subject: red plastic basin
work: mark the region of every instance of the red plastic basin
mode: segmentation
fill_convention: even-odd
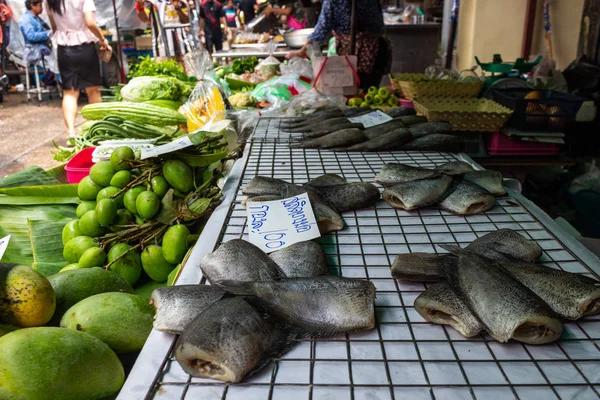
[[[85,148],[74,156],[66,165],[65,168],[67,179],[69,183],[79,183],[84,177],[88,176],[91,168],[94,164],[92,161],[92,154],[95,148]]]

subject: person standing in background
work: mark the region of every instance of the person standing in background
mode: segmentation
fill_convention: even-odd
[[[283,16],[286,18],[280,20],[280,24],[286,27],[286,29],[292,29],[296,30],[315,27],[316,22],[316,7],[311,0],[280,0],[276,3],[281,7],[267,7],[262,13],[267,17],[272,15],[279,16]]]
[[[391,45],[385,34],[382,10],[380,2],[376,0],[357,0],[357,30],[356,41],[357,69],[360,80],[360,88],[366,89],[371,86],[379,86],[383,75],[389,73],[391,62]],[[351,23],[351,0],[323,0],[321,12],[313,34],[309,36],[307,43],[299,50],[290,52],[285,58],[289,59],[295,56],[306,57],[308,46],[314,43],[320,46],[326,45],[330,34],[335,34],[337,55],[345,55],[350,53],[351,41],[350,31]]]
[[[100,90],[102,83],[100,68],[100,62],[95,42],[100,42],[100,51],[110,51],[111,47],[96,23],[94,15],[96,9],[93,0],[47,0],[48,6],[48,13],[57,46],[58,66],[61,77],[63,92],[62,110],[69,138],[75,138],[75,123],[78,110],[78,101],[80,90],[85,89],[90,103],[98,103],[102,101]]]
[[[213,50],[222,51],[223,33],[227,34],[228,30],[223,7],[218,1],[212,0],[204,0],[201,5],[200,10],[200,33],[201,39],[204,37],[206,49],[212,54]],[[224,25],[224,30],[220,27]]]
[[[230,49],[237,32],[237,20],[238,8],[234,4],[233,0],[228,0],[227,4],[224,8],[226,23],[228,30],[227,39]]]
[[[255,0],[240,0],[238,7],[238,18],[242,19],[239,14],[243,13],[243,25],[247,25],[250,22],[255,18],[256,12],[258,7]]]
[[[189,8],[187,2],[180,0],[135,0],[135,9],[139,19],[143,22],[151,25],[152,35],[152,43],[153,53],[155,57],[163,57],[167,56],[167,52],[165,48],[169,49],[169,54],[180,60],[185,53],[185,45],[181,33],[176,30],[163,31],[164,27],[170,25],[185,24],[189,22]]]

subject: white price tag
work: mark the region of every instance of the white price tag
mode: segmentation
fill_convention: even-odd
[[[347,118],[353,123],[362,123],[366,129],[367,128],[385,123],[393,119],[393,118],[383,112],[379,110],[375,110],[375,111],[356,117]]]
[[[164,145],[146,149],[142,149],[140,159],[143,160],[149,158],[155,157],[160,155],[168,153],[188,147],[193,144],[189,136],[185,136]]]
[[[267,253],[282,249],[298,242],[305,241],[320,237],[318,225],[307,193],[303,193],[296,196],[280,200],[257,202],[247,201],[248,225],[250,230],[249,237],[251,243],[257,246]]]
[[[0,239],[0,260],[1,260],[6,250],[11,237],[11,235],[9,235],[5,237]]]

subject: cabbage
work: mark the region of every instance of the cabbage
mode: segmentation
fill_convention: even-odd
[[[191,87],[175,78],[169,77],[155,77],[145,76],[141,77],[133,78],[129,83],[122,88],[120,93],[124,101],[137,102],[142,102],[152,100],[169,100],[180,101],[188,96],[191,92]]]

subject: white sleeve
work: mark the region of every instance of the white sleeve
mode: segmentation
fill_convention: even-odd
[[[84,12],[96,11],[96,8],[94,4],[93,0],[84,0],[83,11]]]

